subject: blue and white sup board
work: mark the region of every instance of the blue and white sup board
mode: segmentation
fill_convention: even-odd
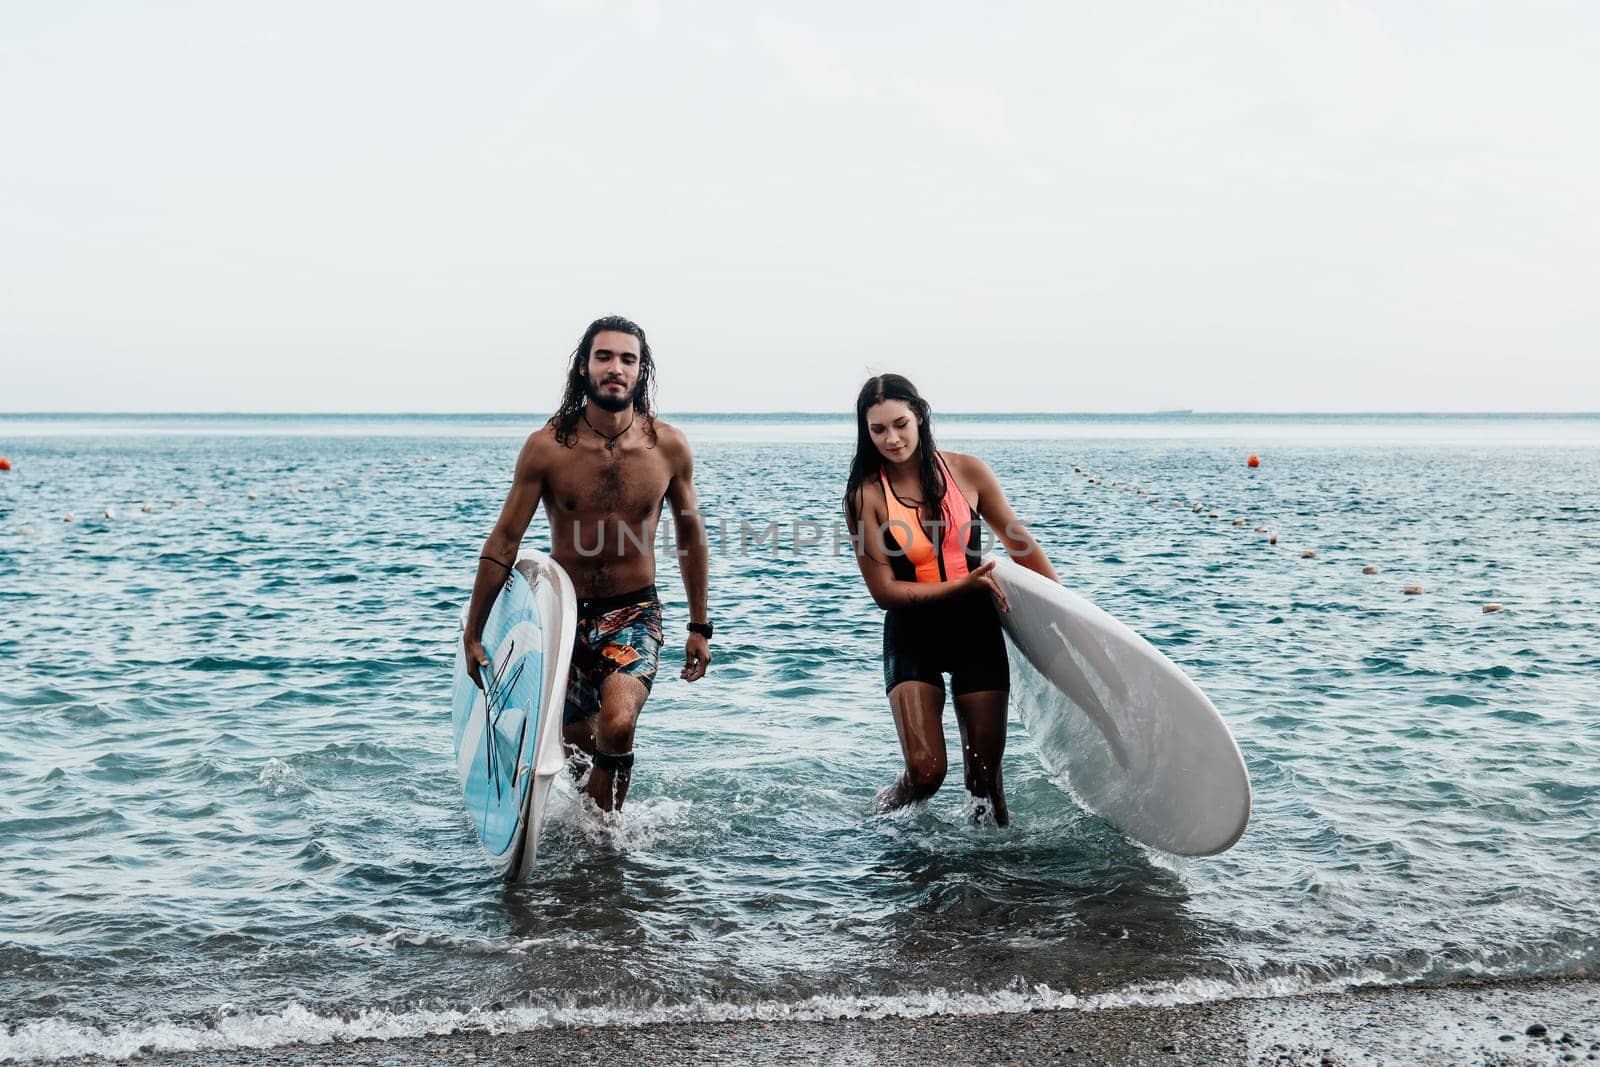
[[[574,588],[564,569],[543,553],[525,548],[504,583],[485,623],[482,642],[491,663],[479,669],[486,686],[481,690],[469,677],[460,637],[466,622],[466,608],[462,611],[455,662],[452,709],[456,764],[470,821],[495,870],[508,880],[522,880],[532,871],[550,785],[566,764],[561,736],[563,711],[577,616]]]

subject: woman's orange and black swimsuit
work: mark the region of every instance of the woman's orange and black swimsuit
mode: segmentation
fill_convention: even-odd
[[[884,669],[886,689],[892,690],[903,681],[922,681],[943,688],[943,674],[950,673],[952,694],[1009,690],[1009,665],[999,619],[990,594],[982,588],[933,601],[886,610],[884,630]],[[939,524],[923,524],[918,508],[897,497],[885,472],[879,471],[887,508],[882,536],[896,580],[924,583],[958,580],[978,567],[981,553],[980,522],[941,456],[936,457],[946,485]]]

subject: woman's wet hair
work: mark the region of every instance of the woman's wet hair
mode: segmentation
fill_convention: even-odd
[[[856,402],[857,442],[850,469],[845,496],[845,506],[852,531],[859,527],[861,520],[861,494],[864,486],[883,470],[885,460],[869,434],[867,414],[870,408],[886,401],[903,401],[909,406],[917,422],[919,479],[921,486],[921,514],[931,521],[940,518],[946,486],[939,467],[931,419],[931,408],[910,380],[901,375],[889,373],[873,376],[863,385]]]

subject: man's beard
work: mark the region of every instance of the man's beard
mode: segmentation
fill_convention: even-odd
[[[592,379],[585,379],[585,394],[588,401],[603,410],[612,413],[621,412],[632,405],[637,387],[621,395],[609,395],[601,393],[594,384]]]

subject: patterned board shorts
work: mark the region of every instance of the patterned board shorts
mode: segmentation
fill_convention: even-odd
[[[591,600],[579,600],[577,627],[563,721],[570,726],[599,712],[601,685],[608,676],[617,672],[640,680],[649,692],[657,671],[662,642],[662,606],[653,585],[629,594]]]

